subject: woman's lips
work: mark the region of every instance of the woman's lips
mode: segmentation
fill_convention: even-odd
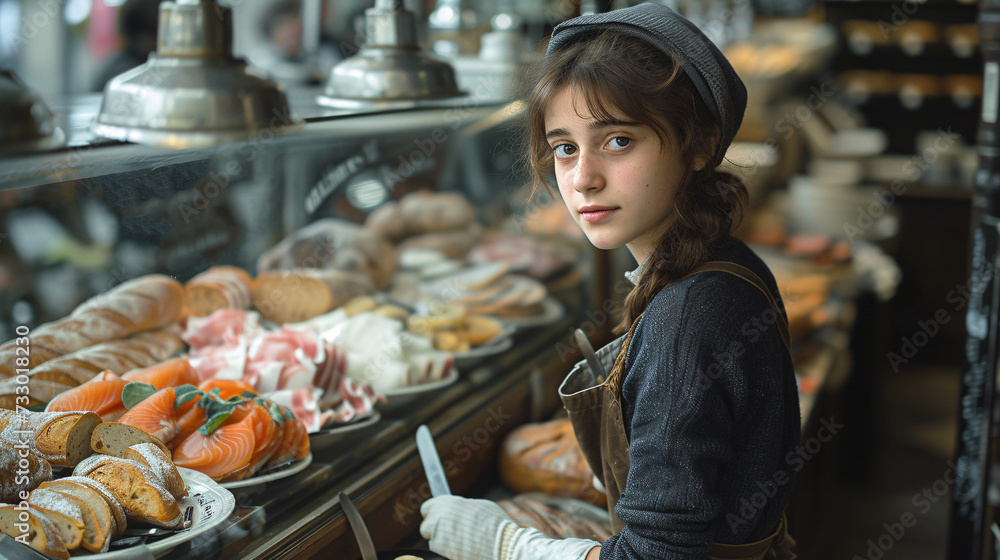
[[[590,211],[581,211],[580,214],[583,220],[589,223],[596,223],[606,219],[612,215],[618,208],[614,208],[612,209],[606,209]]]

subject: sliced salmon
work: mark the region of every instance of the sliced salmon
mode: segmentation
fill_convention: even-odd
[[[283,439],[284,428],[276,423],[268,410],[257,401],[252,401],[256,409],[254,413],[260,418],[255,425],[255,448],[250,464],[250,475],[266,465],[270,458],[275,454]],[[271,402],[265,401],[266,405],[271,406]]]
[[[240,380],[212,378],[202,382],[198,387],[202,392],[209,393],[214,389],[219,388],[219,397],[223,400],[227,400],[232,397],[241,395],[245,392],[250,392],[257,396],[258,392],[252,386]]]
[[[126,411],[122,399],[122,390],[128,382],[123,380],[111,371],[104,371],[87,382],[62,393],[49,402],[45,410],[51,412],[84,411],[94,412],[101,416],[102,421],[106,422],[119,420]]]
[[[271,467],[304,458],[309,452],[309,442],[308,433],[303,423],[292,416],[286,407],[280,407],[286,414],[284,431],[281,442],[266,466]]]
[[[134,406],[120,418],[119,422],[133,426],[155,437],[165,444],[171,442],[181,430],[181,419],[194,408],[199,398],[197,395],[192,399],[175,408],[177,395],[174,387],[167,387],[146,398]]]
[[[152,385],[158,389],[163,389],[167,387],[175,387],[187,384],[198,385],[199,381],[197,373],[186,358],[174,358],[149,367],[132,370],[122,375],[122,379],[131,382],[143,382]]]
[[[248,468],[255,450],[255,438],[263,409],[255,403],[249,402],[238,406],[221,426],[206,436],[199,430],[190,434],[173,453],[173,460],[176,466],[188,468],[199,471],[214,479],[220,479],[231,473]]]

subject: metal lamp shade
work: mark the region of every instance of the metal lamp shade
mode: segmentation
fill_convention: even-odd
[[[300,128],[303,122],[291,113],[285,94],[279,85],[241,59],[232,56],[232,22],[229,8],[217,5],[213,1],[180,0],[162,3],[157,51],[146,63],[111,80],[106,87],[99,115],[92,128],[94,134],[118,140],[177,148],[197,148],[254,137],[263,138]]]
[[[40,96],[29,89],[10,71],[0,69],[0,155],[27,153],[55,149],[60,147],[66,142],[62,130],[54,125],[53,115]]]
[[[336,65],[328,78],[324,93],[317,101],[321,104],[333,107],[348,108],[399,102],[405,103],[421,100],[432,100],[464,95],[458,88],[454,70],[448,62],[421,51],[416,40],[416,24],[412,13],[403,9],[402,0],[377,0],[375,7],[366,11],[366,44],[356,55]]]

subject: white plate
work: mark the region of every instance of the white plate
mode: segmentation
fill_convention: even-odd
[[[565,310],[562,304],[554,298],[550,297],[546,297],[542,303],[542,309],[538,312],[533,314],[501,316],[494,315],[495,318],[506,324],[521,328],[537,327],[547,325],[555,322],[561,319],[565,314]]]
[[[371,414],[359,420],[330,428],[326,428],[309,434],[310,440],[310,445],[314,447],[323,446],[329,444],[331,440],[338,441],[345,438],[353,436],[367,428],[373,426],[381,420],[381,413],[377,410],[373,410]]]
[[[179,545],[217,527],[227,519],[235,507],[235,499],[232,493],[204,474],[187,468],[178,467],[178,470],[188,487],[188,497],[178,500],[178,506],[183,514],[189,506],[193,506],[192,522],[189,528],[162,539],[141,545],[156,557],[164,555]],[[117,558],[135,557],[135,552],[129,548],[101,554],[79,555],[88,560],[113,560]]]
[[[386,402],[377,404],[381,409],[387,412],[393,411],[401,407],[405,406],[426,396],[441,390],[455,383],[459,377],[459,371],[453,367],[449,372],[447,376],[441,379],[426,383],[399,387],[385,392]]]
[[[306,457],[293,463],[279,471],[271,473],[255,476],[242,480],[232,482],[220,483],[220,486],[227,489],[233,489],[257,485],[284,478],[300,472],[306,468],[312,462],[312,453],[310,452]]]

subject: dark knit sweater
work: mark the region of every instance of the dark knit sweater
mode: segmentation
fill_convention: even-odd
[[[793,452],[800,440],[800,416],[794,370],[765,297],[753,285],[725,272],[709,272],[695,275],[662,290],[649,305],[636,328],[626,356],[622,395],[622,413],[630,444],[630,467],[626,487],[614,511],[627,525],[621,533],[604,542],[600,559],[706,559],[710,542],[737,544],[758,541],[773,532],[791,495],[794,474],[803,465]],[[778,289],[767,266],[742,242],[728,238],[709,259],[733,262],[754,271],[779,299]]]

